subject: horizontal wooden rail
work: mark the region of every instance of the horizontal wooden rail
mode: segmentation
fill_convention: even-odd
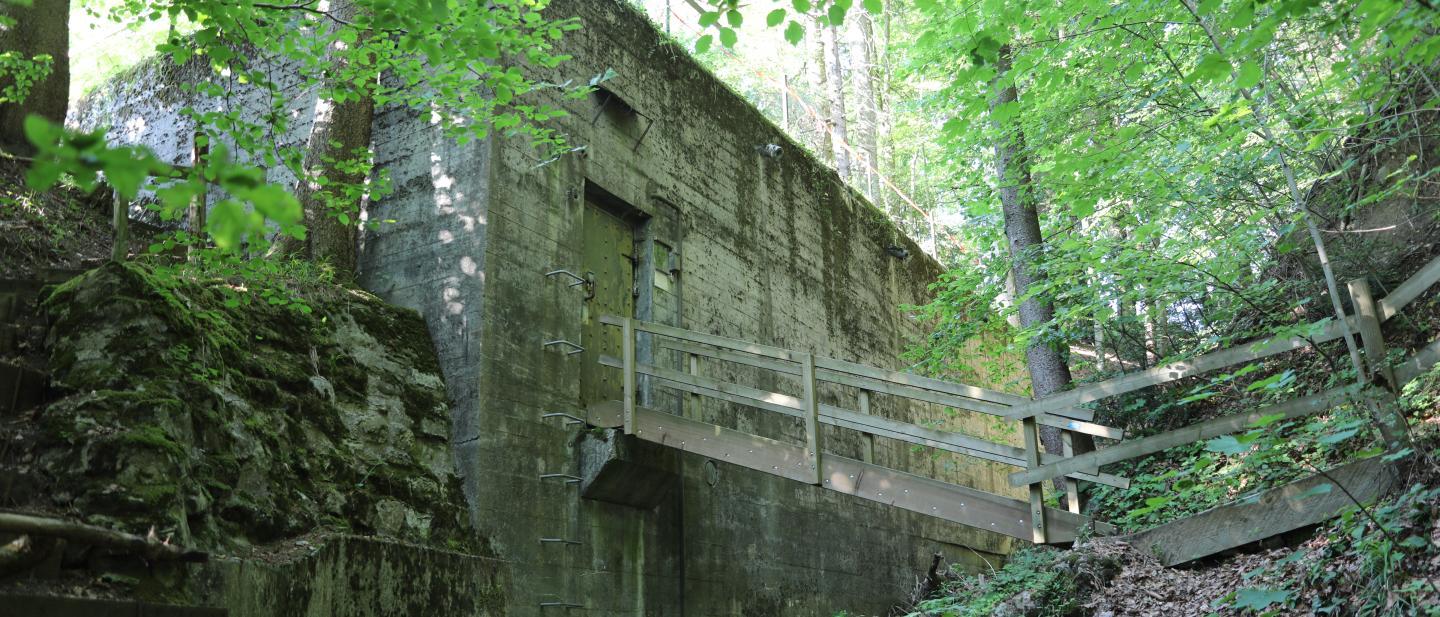
[[[1415,274],[1399,285],[1384,298],[1377,302],[1379,318],[1382,322],[1387,320],[1399,313],[1404,307],[1417,298],[1428,288],[1440,282],[1440,257],[1437,257],[1423,267]]]
[[[1030,508],[1026,502],[827,453],[820,460],[821,487],[891,506],[1026,540],[1031,540]],[[634,435],[638,438],[748,468],[802,482],[810,482],[814,475],[802,446],[756,436],[636,405]],[[1085,517],[1064,511],[1046,508],[1044,512],[1050,543],[1073,542],[1078,530],[1088,521]],[[587,421],[592,425],[612,427],[621,424],[621,404],[612,402],[594,405],[587,409]],[[1102,523],[1095,523],[1097,534],[1114,534],[1115,527]]]
[[[880,370],[826,358],[816,357],[819,381],[917,400],[1009,418],[1012,414],[1010,405],[953,394],[958,389],[973,387],[901,373]],[[659,345],[664,348],[773,371],[797,377],[800,371],[798,365],[770,358],[758,357],[723,349],[716,349],[682,340],[667,340]],[[1123,430],[1077,419],[1044,413],[1039,420],[1041,424],[1110,439],[1123,439]],[[1001,393],[993,393],[1018,402],[1028,403],[1029,399]],[[1090,414],[1089,410],[1075,410],[1075,415]],[[936,385],[948,387],[943,390]]]
[[[996,443],[980,438],[958,433],[933,429],[828,405],[820,405],[820,421],[824,424],[849,429],[991,461],[1021,467],[1025,466],[1024,449]],[[710,397],[804,419],[804,402],[802,398],[692,375],[676,370],[637,363],[636,372],[653,377],[681,391]],[[1081,470],[1066,476],[1121,488],[1129,487],[1128,479],[1110,474],[1096,474]],[[600,356],[599,363],[605,366],[623,369],[623,361],[611,356]],[[1058,463],[1062,456],[1045,454],[1041,460]]]
[[[707,334],[670,326],[637,320],[632,320],[636,331],[649,333],[706,344],[774,359],[798,362],[790,350],[714,335]],[[601,316],[601,323],[612,326],[623,326],[625,319],[611,316]]]
[[[1440,339],[1437,339],[1419,350],[1409,358],[1392,367],[1395,376],[1397,389],[1425,372],[1432,366],[1440,362]]]
[[[1314,337],[1272,337],[1199,356],[1186,361],[1176,362],[1055,394],[1016,408],[1016,415],[1021,418],[1088,403],[1152,386],[1168,383],[1214,370],[1283,353],[1311,345],[1337,339],[1343,336],[1343,329],[1338,321],[1330,321],[1325,323]],[[1358,325],[1354,317],[1346,317],[1353,332]]]
[[[1089,469],[1165,450],[1174,447],[1241,431],[1251,427],[1256,421],[1269,416],[1278,416],[1282,419],[1297,418],[1326,410],[1342,402],[1363,395],[1354,385],[1346,386],[1299,398],[1246,413],[1209,420],[1169,432],[1128,441],[1089,453],[1067,458],[1059,462],[1013,473],[1008,477],[1012,486],[1022,486],[1062,476],[1075,471]]]

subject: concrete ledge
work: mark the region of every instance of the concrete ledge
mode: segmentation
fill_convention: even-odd
[[[226,608],[230,617],[281,617],[311,615],[334,617],[378,617],[396,615],[421,615],[439,617],[474,617],[503,614],[507,605],[508,571],[503,560],[367,537],[338,535],[311,541],[315,544],[290,557],[271,556],[265,559],[218,559],[206,564],[191,582],[194,596],[206,605]]]
[[[669,491],[678,481],[676,470],[678,452],[625,434],[617,429],[596,429],[582,432],[575,440],[580,469],[580,495],[585,498],[649,510],[659,505]]]
[[[124,600],[95,599],[61,596],[25,595],[0,593],[0,606],[4,607],[5,614],[32,617],[225,617],[229,614],[225,609],[157,604]]]

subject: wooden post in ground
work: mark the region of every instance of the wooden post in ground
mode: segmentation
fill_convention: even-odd
[[[204,160],[208,154],[208,140],[200,131],[196,131],[193,137],[191,163],[193,172],[198,174],[202,180],[202,187],[197,195],[191,199],[187,213],[187,221],[188,231],[192,237],[192,242],[187,248],[188,258],[193,262],[197,257],[205,236],[208,183],[204,181]]]
[[[623,395],[623,428],[625,434],[633,434],[636,399],[636,336],[633,318],[627,317],[623,320],[622,331]]]
[[[1355,309],[1364,353],[1363,373],[1360,377],[1362,382],[1372,382],[1377,378],[1384,382],[1385,395],[1376,399],[1372,398],[1366,403],[1379,427],[1387,447],[1392,450],[1397,449],[1405,442],[1406,430],[1394,394],[1399,385],[1395,383],[1395,377],[1393,369],[1386,360],[1387,353],[1380,327],[1379,312],[1366,279],[1356,279],[1348,282],[1347,286]]]
[[[822,474],[820,462],[820,450],[822,446],[821,428],[819,420],[819,406],[814,355],[810,353],[803,353],[801,359],[804,414],[803,416],[806,434],[806,451],[813,474],[813,483],[817,485],[822,483]]]
[[[124,198],[117,192],[112,191],[113,201],[113,218],[114,240],[112,251],[112,260],[117,261],[123,261],[127,258],[129,243],[129,232],[128,219],[129,201]]]
[[[862,435],[862,461],[868,463],[874,463],[874,433],[863,432]],[[871,406],[870,391],[862,388],[859,392],[858,406],[860,413],[866,416],[871,415]]]
[[[1032,541],[1036,544],[1045,544],[1047,540],[1046,524],[1043,500],[1043,480],[1028,484],[1031,522]],[[1022,428],[1025,444],[1027,469],[1034,469],[1040,467],[1040,445],[1037,422],[1033,416],[1023,419]]]

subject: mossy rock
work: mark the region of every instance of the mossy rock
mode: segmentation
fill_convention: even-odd
[[[198,280],[133,264],[110,263],[60,286],[44,304],[52,326],[49,341],[52,374],[65,395],[38,415],[41,438],[33,447],[38,469],[53,481],[54,493],[32,497],[32,505],[70,511],[87,519],[142,533],[152,528],[193,545],[216,548],[268,542],[322,528],[382,535],[433,546],[470,547],[466,510],[448,446],[449,411],[443,381],[423,320],[415,312],[391,306],[363,291],[340,287],[307,289],[308,313],[259,301],[235,302],[235,281]]]

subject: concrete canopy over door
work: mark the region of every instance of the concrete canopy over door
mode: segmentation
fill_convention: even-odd
[[[585,350],[582,354],[580,404],[582,409],[593,403],[620,399],[622,395],[622,380],[618,371],[599,365],[601,355],[620,356],[621,340],[619,329],[602,325],[599,317],[607,315],[626,317],[634,316],[635,298],[635,246],[633,226],[594,201],[587,199],[584,207],[582,269],[593,279],[591,294],[584,306],[581,344]]]

